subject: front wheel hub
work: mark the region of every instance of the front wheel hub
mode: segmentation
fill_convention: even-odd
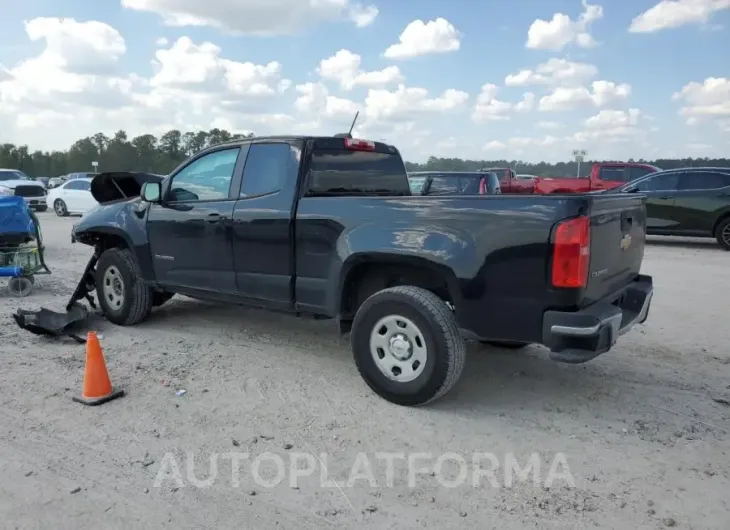
[[[422,374],[426,365],[428,351],[424,337],[417,325],[411,320],[399,315],[389,315],[382,318],[376,323],[371,332],[370,347],[373,360],[378,369],[389,379],[401,383],[406,383],[414,380]]]

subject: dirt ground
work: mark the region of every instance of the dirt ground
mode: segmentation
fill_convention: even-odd
[[[87,328],[98,331],[113,384],[124,389],[127,396],[99,407],[85,407],[70,400],[81,392],[85,348],[69,339],[50,340],[17,329],[10,316],[18,308],[63,308],[90,254],[90,248],[69,242],[73,219],[41,213],[51,275],[40,279],[29,298],[10,298],[0,282],[0,527],[25,529],[128,528],[297,528],[500,528],[663,528],[726,529],[730,520],[730,405],[730,340],[730,326],[724,325],[730,291],[730,255],[707,241],[654,240],[646,249],[644,272],[654,276],[656,291],[648,322],[624,337],[613,351],[583,366],[554,364],[538,346],[518,353],[471,344],[464,377],[452,392],[430,407],[413,409],[394,406],[373,395],[356,372],[346,337],[339,337],[332,322],[306,320],[244,308],[209,304],[177,297],[140,326],[122,329],[95,317]],[[540,471],[506,483],[510,457],[525,469],[532,453],[539,455]],[[475,474],[474,453],[489,453],[496,464],[492,482]],[[372,480],[353,480],[353,468],[370,463]],[[549,483],[550,467],[563,455],[562,476]],[[421,472],[410,481],[408,456],[427,452],[412,463]],[[467,479],[459,482],[458,458],[464,458]],[[389,474],[385,454],[400,453]],[[239,473],[234,473],[231,452],[240,460]]]

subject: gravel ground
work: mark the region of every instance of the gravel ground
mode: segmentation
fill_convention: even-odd
[[[469,344],[468,369],[454,391],[430,407],[416,409],[393,406],[372,394],[357,374],[346,337],[339,337],[333,323],[176,298],[141,325],[123,329],[95,317],[88,326],[99,333],[113,383],[127,391],[127,396],[99,407],[85,407],[70,400],[81,392],[85,348],[68,339],[50,340],[18,330],[10,316],[17,308],[63,308],[91,252],[88,247],[69,244],[72,219],[41,214],[51,276],[39,278],[33,293],[25,299],[11,298],[0,284],[0,528],[258,528],[555,528],[728,528],[730,479],[730,406],[722,399],[730,399],[730,327],[719,325],[730,294],[730,256],[708,241],[653,240],[646,250],[644,272],[654,275],[656,292],[648,322],[624,337],[613,351],[585,365],[571,366],[551,362],[539,346],[518,353]],[[541,466],[534,474],[507,473],[511,455],[523,470],[534,452]],[[489,459],[473,464],[473,453],[488,453],[496,466],[492,481],[475,470],[489,468]],[[396,456],[389,476],[386,456]],[[231,452],[241,464],[235,474]],[[467,462],[459,475],[458,456]],[[409,481],[409,468],[421,470]]]

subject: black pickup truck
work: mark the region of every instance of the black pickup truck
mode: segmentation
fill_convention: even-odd
[[[330,137],[281,136],[240,140],[208,148],[185,161],[167,177],[141,174],[101,174],[92,182],[92,192],[101,204],[73,227],[72,240],[95,247],[95,253],[73,297],[77,301],[95,291],[101,308],[111,322],[126,326],[141,322],[176,293],[200,299],[237,303],[338,320],[342,333],[351,332],[351,345],[358,370],[368,385],[383,398],[402,405],[419,405],[443,396],[458,380],[465,363],[465,338],[516,348],[535,343],[547,346],[556,361],[583,363],[612,348],[619,335],[646,319],[653,291],[651,277],[639,274],[644,252],[646,214],[644,196],[556,195],[519,195],[424,197],[411,195],[403,159],[394,146],[338,135]]]

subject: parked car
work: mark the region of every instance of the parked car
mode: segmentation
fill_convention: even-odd
[[[411,184],[411,190],[414,194],[425,195],[492,195],[501,193],[499,179],[495,173],[470,172],[421,172],[409,174],[409,183],[416,180],[416,184]]]
[[[357,368],[368,386],[383,398],[402,405],[420,405],[443,396],[461,376],[466,356],[464,337],[515,348],[537,343],[546,345],[555,361],[583,363],[611,349],[621,334],[646,319],[653,291],[651,277],[639,274],[644,254],[645,196],[624,194],[523,197],[505,194],[488,201],[478,196],[412,196],[402,156],[394,146],[343,136],[328,137],[288,136],[237,140],[205,149],[188,159],[163,180],[153,175],[102,174],[92,182],[92,192],[101,205],[74,225],[71,239],[96,249],[67,307],[95,290],[101,310],[114,324],[128,326],[146,320],[153,309],[177,293],[201,299],[224,301],[337,320],[341,331],[348,332]],[[224,187],[215,183],[222,178],[229,183]]]
[[[65,180],[61,177],[53,177],[51,178],[50,178],[47,184],[47,189],[49,190],[59,186],[65,182]]]
[[[62,217],[71,214],[83,214],[94,208],[98,203],[91,193],[90,187],[92,179],[86,178],[75,178],[77,179],[68,180],[61,185],[49,191],[46,199],[46,203],[48,207],[53,209],[58,216]]]
[[[33,210],[41,212],[48,210],[45,203],[46,190],[42,183],[34,181],[20,170],[14,169],[0,169],[0,196],[6,196],[13,195],[23,197],[27,205]]]
[[[660,168],[649,164],[628,162],[602,162],[593,164],[590,175],[586,177],[561,178],[539,177],[534,180],[534,192],[540,194],[561,193],[584,193],[615,188],[654,172],[660,171]]]
[[[500,185],[501,193],[506,194],[530,194],[534,193],[534,186],[532,181],[524,179],[519,179],[515,171],[510,168],[483,168],[478,171],[485,173],[495,173],[499,179]]]
[[[647,234],[664,235],[706,237],[714,237],[720,246],[726,250],[730,250],[730,168],[701,168],[692,167],[656,172],[618,188],[614,191],[625,193],[640,193],[647,196]]]

